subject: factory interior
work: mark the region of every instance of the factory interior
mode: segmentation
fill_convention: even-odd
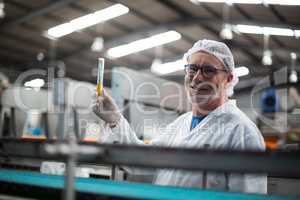
[[[235,200],[285,200],[300,199],[300,0],[25,0],[0,0],[0,199],[15,200],[50,199],[149,199],[188,200],[192,199]],[[233,95],[226,95],[229,85],[235,88]],[[198,87],[196,97],[191,95]],[[224,102],[214,107],[216,101]],[[234,63],[227,60],[233,56]],[[215,65],[207,61],[222,63]]]

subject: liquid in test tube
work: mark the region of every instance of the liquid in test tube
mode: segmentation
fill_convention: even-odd
[[[98,96],[101,96],[103,91],[103,82],[104,70],[104,66],[105,62],[104,58],[98,58],[98,68],[97,83],[97,90]]]

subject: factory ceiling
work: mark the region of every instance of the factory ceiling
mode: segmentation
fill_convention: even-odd
[[[160,59],[164,62],[175,60],[181,58],[184,52],[197,40],[206,38],[208,39],[223,40],[219,35],[224,23],[234,25],[240,24],[247,25],[254,25],[262,27],[268,27],[287,28],[293,30],[300,30],[300,6],[240,4],[229,5],[221,3],[197,3],[187,0],[60,0],[4,0],[6,16],[0,20],[0,63],[1,67],[14,74],[33,68],[46,68],[56,61],[63,61],[66,68],[66,75],[74,79],[95,82],[95,69],[98,57],[106,57],[106,68],[110,69],[115,66],[125,66],[137,70],[149,71],[154,59]],[[237,66],[247,66],[250,71],[249,75],[241,78],[241,80],[249,80],[259,76],[265,76],[276,70],[286,66],[291,64],[290,52],[300,53],[300,40],[295,36],[286,36],[270,35],[268,49],[272,50],[273,66],[265,66],[261,64],[263,52],[267,48],[264,44],[264,36],[259,34],[248,34],[234,31],[232,40],[224,40],[231,48],[233,52]],[[102,23],[75,32],[54,40],[45,37],[45,32],[50,28],[67,22],[78,17],[112,6],[118,2],[130,8],[128,13]],[[110,48],[168,30],[174,30],[181,34],[181,39],[164,45],[160,47],[153,48],[114,59],[108,57],[106,51]],[[104,41],[104,50],[96,53],[91,51],[91,45],[96,37],[102,37]],[[182,73],[176,73],[165,77],[182,83]]]

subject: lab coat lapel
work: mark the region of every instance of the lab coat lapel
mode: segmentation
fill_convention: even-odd
[[[229,100],[221,106],[217,108],[207,115],[194,129],[190,130],[191,123],[192,117],[192,111],[185,119],[184,127],[182,127],[183,129],[181,133],[182,133],[181,142],[184,146],[191,146],[202,147],[207,137],[213,137],[213,134],[216,134],[214,128],[209,124],[217,123],[217,118],[223,113],[230,112],[231,106],[235,104],[235,100]],[[194,142],[194,144],[190,143]]]

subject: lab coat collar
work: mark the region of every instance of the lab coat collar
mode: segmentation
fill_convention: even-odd
[[[233,112],[234,107],[236,107],[236,100],[230,99],[231,100],[227,100],[225,103],[218,107],[214,110],[209,113],[194,129],[190,130],[190,128],[192,117],[192,112],[191,110],[188,114],[187,112],[187,117],[185,121],[185,130],[189,130],[190,132],[191,133],[198,132],[196,131],[209,121],[213,119],[213,117],[216,117],[221,115],[225,113],[229,113]]]
[[[233,107],[236,107],[236,100],[234,99],[230,99],[228,100],[223,104],[212,111],[206,116],[218,116],[218,115],[226,113],[231,112]],[[192,117],[192,111],[189,112],[189,117],[188,117],[191,121]]]
[[[225,103],[218,107],[216,109],[209,113],[209,115],[219,116],[220,115],[225,113],[229,113],[233,111],[232,110],[235,106],[236,108],[236,100],[232,99],[228,100]]]

